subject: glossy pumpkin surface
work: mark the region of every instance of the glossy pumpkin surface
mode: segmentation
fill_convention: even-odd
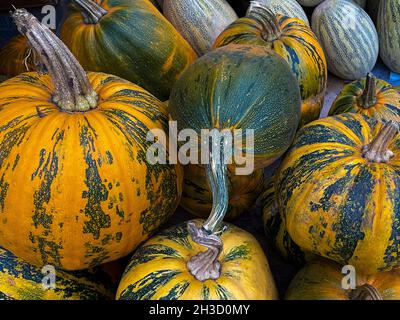
[[[44,269],[30,265],[24,261],[16,257],[10,252],[4,249],[0,248],[0,299],[11,300],[111,300],[113,297],[113,290],[106,275],[97,270],[91,270],[68,272],[60,270],[54,270],[55,279],[54,288],[45,287],[44,284],[51,285],[46,280],[46,276],[51,269]]]
[[[284,16],[278,15],[276,19],[278,31],[279,35],[273,36],[265,32],[262,23],[257,19],[250,17],[241,18],[229,26],[217,39],[214,46],[221,47],[230,44],[243,44],[264,46],[272,50],[277,53],[288,62],[299,83],[302,101],[302,106],[301,111],[302,115],[300,127],[318,118],[322,108],[327,81],[327,66],[324,53],[316,37],[310,28],[301,20],[288,18]]]
[[[328,260],[318,259],[308,263],[295,277],[292,281],[287,291],[286,296],[286,300],[352,300],[352,289],[343,289],[342,282],[345,275],[342,272],[342,266]],[[396,269],[389,272],[383,272],[368,276],[356,273],[356,286],[371,285],[377,289],[383,300],[400,300],[400,270]]]
[[[345,0],[327,0],[323,2],[314,10],[312,18],[312,29],[317,36],[324,50],[327,59],[329,71],[341,78],[347,80],[356,80],[366,76],[371,71],[375,65],[378,57],[379,47],[379,41],[376,29],[372,21],[366,12],[362,8],[351,1]]]
[[[178,129],[191,128],[200,135],[202,129],[242,129],[243,135],[247,129],[254,130],[254,148],[246,146],[246,141],[242,141],[243,153],[254,155],[254,168],[259,168],[267,166],[279,157],[289,146],[296,131],[300,117],[300,94],[297,82],[288,65],[279,55],[262,46],[234,45],[219,48],[198,59],[191,67],[187,69],[174,87],[169,102],[169,111],[173,120],[177,121]]]
[[[229,24],[237,19],[237,15],[226,0],[164,0],[163,13],[167,18],[191,45],[200,56],[210,51],[216,38]]]
[[[117,292],[117,299],[124,300],[233,300],[241,299],[246,300],[266,300],[277,299],[277,291],[269,267],[268,262],[260,246],[253,236],[245,231],[227,223],[223,223],[221,227],[221,238],[224,244],[222,253],[219,258],[222,267],[221,276],[216,280],[207,280],[203,282],[197,280],[192,276],[187,267],[187,263],[191,257],[206,249],[193,242],[185,224],[173,227],[158,234],[148,241],[135,252],[123,276]]]
[[[199,165],[189,165],[184,167],[184,184],[182,198],[180,205],[192,214],[199,217],[207,218],[211,211],[213,202],[212,193],[207,180],[205,168]],[[260,194],[263,184],[263,169],[255,170],[251,175],[238,176],[233,173],[229,173],[229,207],[225,219],[232,220],[239,217],[254,204]]]
[[[168,99],[171,88],[182,72],[186,68],[196,59],[196,54],[187,42],[163,16],[149,0],[96,0],[107,13],[95,24],[86,24],[82,13],[75,7],[71,7],[71,12],[67,17],[61,29],[61,38],[86,70],[104,72],[116,75],[139,85],[163,101]]]
[[[358,113],[373,117],[380,121],[384,120],[388,121],[389,120],[400,121],[400,95],[398,91],[393,88],[390,84],[383,80],[379,79],[375,80],[375,89],[373,93],[373,97],[375,101],[370,104],[372,105],[364,105],[363,99],[363,95],[366,89],[367,78],[363,78],[363,79],[355,81],[349,84],[345,85],[343,89],[339,94],[333,104],[329,112],[329,115],[334,115],[349,112],[354,113]]]
[[[377,21],[377,27],[379,36],[380,52],[380,56],[389,69],[390,69],[394,72],[400,73],[400,0],[381,0],[380,2]]]
[[[10,40],[5,46],[1,48],[0,53],[0,73],[5,75],[8,77],[13,77],[20,74],[24,72],[31,71],[34,69],[33,58],[33,53],[29,56],[29,46],[25,37],[21,35],[17,35]],[[26,58],[26,64],[24,63]]]
[[[314,121],[300,130],[277,175],[276,193],[279,200],[279,207],[284,218],[287,230],[294,241],[303,250],[346,264],[351,264],[360,272],[369,274],[389,270],[398,266],[400,262],[400,229],[399,225],[400,215],[400,134],[390,141],[388,148],[394,155],[387,163],[376,163],[365,158],[362,149],[378,137],[383,125],[376,120],[362,115],[347,113],[346,114]]]
[[[99,96],[98,108],[85,112],[68,113],[62,111],[50,100],[55,90],[50,76],[26,73],[2,83],[0,89],[0,213],[1,217],[0,234],[0,245],[27,261],[37,265],[50,264],[69,270],[81,269],[111,261],[128,254],[141,242],[145,240],[173,213],[179,202],[182,189],[182,170],[180,166],[150,164],[146,159],[146,151],[151,143],[146,141],[147,131],[154,128],[167,130],[168,113],[160,101],[138,86],[116,77],[100,73],[89,73],[89,81]]]

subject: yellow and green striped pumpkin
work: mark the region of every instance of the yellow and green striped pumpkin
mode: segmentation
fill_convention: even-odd
[[[197,281],[188,269],[187,264],[191,257],[205,250],[205,248],[193,242],[188,232],[186,224],[175,226],[161,232],[148,241],[135,252],[123,276],[117,292],[117,299],[122,300],[242,300],[266,300],[277,299],[278,295],[268,262],[261,247],[253,236],[247,232],[230,224],[223,223],[219,230],[221,239],[224,243],[223,250],[219,258],[222,270],[221,276],[216,280]],[[197,220],[199,225],[202,221]]]
[[[374,67],[378,57],[379,47],[379,41],[376,29],[371,19],[365,11],[359,6],[353,2],[348,0],[326,0],[319,5],[314,11],[312,17],[312,29],[317,36],[324,50],[327,59],[329,71],[335,75],[346,80],[356,80],[366,76]]]
[[[33,53],[29,54],[29,46],[25,37],[21,35],[17,35],[12,38],[6,45],[1,48],[0,53],[0,73],[8,77],[13,77],[25,72],[34,70]]]
[[[380,2],[377,21],[377,27],[379,36],[380,52],[380,56],[388,68],[395,72],[400,73],[400,0],[381,0]]]
[[[71,272],[33,266],[15,256],[10,252],[0,247],[0,299],[11,300],[111,300],[114,296],[114,289],[108,276],[97,269]],[[53,280],[55,280],[54,287],[50,287],[52,284],[47,281],[48,272],[52,272],[55,271]]]
[[[163,101],[168,99],[172,86],[184,70],[196,59],[196,55],[191,47],[149,0],[74,0],[71,11],[62,25],[61,38],[86,70],[109,73],[133,82],[142,87]]]
[[[359,272],[370,274],[398,267],[400,263],[400,137],[397,133],[398,127],[392,123],[385,125],[372,118],[358,114],[348,113],[315,121],[300,130],[291,148],[279,169],[275,186],[281,212],[289,235],[301,249],[342,263],[354,265]]]
[[[185,210],[198,217],[207,218],[212,210],[213,198],[211,190],[207,180],[205,168],[199,165],[188,165],[184,167],[184,181],[182,199],[180,204]],[[230,220],[237,219],[253,205],[260,194],[263,184],[263,169],[259,169],[248,175],[239,176],[230,172],[228,173],[229,185],[229,206],[225,219]]]
[[[291,18],[295,18],[299,19],[303,21],[308,25],[309,25],[309,21],[307,16],[300,4],[295,0],[284,0],[286,1],[278,0],[257,0],[270,10],[276,14],[280,14]]]
[[[292,281],[286,293],[285,299],[290,300],[400,300],[400,270],[396,269],[388,272],[377,273],[369,276],[361,274],[356,271],[356,280],[355,282],[356,288],[352,289],[343,288],[343,280],[347,273],[342,273],[343,266],[334,262],[323,259],[317,259],[310,262],[302,269],[299,272]]]
[[[164,0],[163,11],[166,17],[192,46],[199,56],[200,56],[210,51],[217,36],[231,23],[238,18],[235,12],[226,0]]]
[[[391,120],[399,122],[400,120],[400,93],[392,87],[389,83],[381,79],[377,79],[372,75],[368,73],[367,77],[353,82],[344,86],[344,87],[337,97],[330,109],[329,115],[335,115],[349,112],[363,114],[375,118],[380,121],[387,121]]]
[[[322,109],[327,81],[327,67],[324,53],[316,37],[312,31],[303,21],[286,17],[281,15],[275,16],[273,12],[260,3],[253,2],[246,17],[238,20],[233,23],[222,32],[215,42],[214,47],[220,47],[232,44],[237,44],[258,45],[267,47],[277,53],[288,62],[299,83],[302,101],[302,115],[300,127],[318,118]]]

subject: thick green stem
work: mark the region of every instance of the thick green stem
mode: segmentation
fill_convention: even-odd
[[[277,18],[275,14],[268,8],[263,4],[257,1],[251,1],[249,8],[247,12],[246,17],[253,19],[257,21],[261,24],[262,28],[262,35],[263,39],[269,42],[277,40],[281,37],[281,32]]]
[[[211,213],[209,217],[202,226],[198,227],[193,222],[189,222],[188,229],[193,241],[208,248],[208,250],[192,257],[188,263],[188,268],[192,274],[197,280],[202,281],[210,279],[219,279],[221,272],[221,266],[218,260],[219,255],[223,248],[223,244],[219,236],[217,231],[221,224],[227,212],[229,201],[228,172],[227,173],[226,152],[229,147],[224,139],[218,133],[212,137],[212,144],[210,154],[210,162],[206,167],[207,175],[213,196],[213,204]]]
[[[370,73],[367,74],[365,88],[362,95],[360,96],[359,101],[360,106],[366,109],[370,108],[376,104],[377,103],[376,88],[376,77],[375,77]]]
[[[358,287],[350,292],[350,299],[353,300],[383,300],[383,299],[380,293],[377,289],[377,288],[369,284],[365,284],[363,285]]]
[[[13,11],[12,16],[19,32],[25,36],[34,51],[37,58],[36,67],[41,73],[48,73],[52,79],[55,89],[53,97],[53,101],[62,110],[68,112],[80,112],[87,111],[96,107],[97,105],[98,96],[92,87],[83,68],[69,50],[57,36],[52,31],[42,24],[32,15],[24,9],[20,9]]]
[[[362,151],[363,157],[371,162],[376,163],[386,163],[390,161],[394,154],[389,148],[390,144],[398,133],[399,129],[398,125],[395,122],[391,121],[382,126],[382,128],[380,131],[370,144],[364,146]]]
[[[90,0],[71,0],[74,4],[78,6],[86,24],[97,24],[103,16],[107,14],[108,12],[107,10],[102,7],[94,1]]]

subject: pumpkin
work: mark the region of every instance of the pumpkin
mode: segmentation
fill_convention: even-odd
[[[361,273],[370,274],[383,271],[387,271],[399,266],[400,234],[399,218],[400,210],[400,138],[397,124],[393,122],[383,124],[375,119],[359,114],[348,113],[315,121],[300,130],[291,148],[277,173],[276,191],[282,216],[290,236],[301,249],[336,261],[342,264],[351,264]]]
[[[328,62],[328,69],[335,75],[346,80],[355,80],[366,76],[374,67],[378,57],[379,45],[378,35],[375,27],[372,21],[368,15],[362,8],[351,1],[345,0],[326,0],[315,9],[312,16],[312,29],[318,37],[323,48]]]
[[[41,268],[33,266],[15,256],[10,252],[0,247],[0,300],[99,300],[110,300],[114,297],[112,285],[107,276],[98,270],[73,271],[68,272],[51,268],[48,266]],[[55,282],[51,284],[52,276]]]
[[[233,45],[216,49],[200,58],[185,71],[172,90],[168,106],[171,118],[176,122],[177,130],[190,129],[198,139],[190,142],[200,147],[199,155],[205,164],[208,181],[213,194],[213,206],[209,217],[201,228],[194,227],[190,229],[192,238],[196,243],[208,246],[209,241],[216,241],[220,238],[215,233],[225,216],[229,205],[228,167],[238,175],[249,175],[253,170],[267,166],[281,156],[289,146],[297,128],[300,117],[300,94],[298,84],[287,63],[277,54],[261,46]],[[197,279],[201,281],[218,278],[220,274],[219,265],[213,258],[216,252],[214,246],[205,253],[192,257],[188,266]],[[209,130],[204,140],[203,132]],[[238,157],[244,155],[242,162]]]
[[[372,74],[368,74],[367,77],[353,82],[344,86],[343,90],[339,94],[330,109],[329,115],[334,115],[349,112],[364,114],[377,119],[380,121],[387,121],[391,120],[399,122],[400,120],[400,95],[390,84],[383,80],[375,78]]]
[[[400,0],[381,0],[380,2],[377,23],[377,27],[379,36],[380,52],[380,56],[388,68],[395,72],[400,73]]]
[[[371,18],[375,23],[377,19],[380,2],[382,0],[367,0],[367,11],[369,14]]]
[[[302,115],[300,127],[318,118],[322,109],[327,81],[327,68],[324,53],[315,36],[311,29],[302,21],[285,17],[280,15],[276,16],[260,2],[252,1],[247,16],[238,20],[232,24],[220,34],[215,43],[214,47],[220,47],[231,44],[247,44],[264,46],[276,52],[288,62],[296,76],[300,86],[302,102]]]
[[[117,77],[101,73],[86,73],[61,41],[47,28],[25,10],[17,10],[12,14],[19,29],[29,40],[41,61],[40,69],[48,71],[49,75],[25,73],[0,84],[0,212],[1,218],[0,245],[31,264],[38,265],[50,264],[68,270],[82,269],[111,261],[127,255],[141,242],[145,240],[173,213],[179,202],[182,190],[182,167],[173,165],[151,164],[146,158],[146,151],[153,144],[145,139],[148,131],[154,129],[167,130],[168,115],[163,103],[140,87]]]
[[[188,165],[184,167],[184,182],[182,198],[180,205],[187,211],[196,216],[203,218],[207,218],[211,211],[213,202],[212,195],[207,179],[206,171],[204,167],[199,165]],[[261,192],[263,184],[263,168],[255,171],[250,175],[237,175],[228,172],[229,201],[229,205],[225,219],[230,220],[237,219],[245,212],[250,209],[257,199]]]
[[[274,185],[274,176],[265,184],[265,189],[261,195],[262,215],[264,230],[269,242],[279,253],[285,260],[294,265],[304,265],[306,260],[309,258],[291,238],[287,231],[285,224],[279,212],[279,210]]]
[[[250,300],[269,300],[278,298],[276,287],[266,258],[262,249],[254,237],[244,230],[224,222],[219,230],[223,246],[218,260],[221,268],[221,275],[217,280],[209,279],[202,282],[196,279],[188,269],[187,265],[193,255],[204,251],[203,247],[193,242],[187,224],[178,225],[161,232],[149,240],[135,252],[128,266],[125,271],[117,291],[118,300]],[[192,224],[201,225],[202,221],[196,220]]]
[[[343,288],[343,280],[346,274],[342,272],[342,266],[336,263],[323,259],[317,259],[310,262],[301,270],[298,273],[292,281],[286,293],[286,300],[400,300],[400,270],[394,270],[387,272],[378,273],[373,275],[364,275],[357,272],[355,282],[356,287],[352,289]]]
[[[148,0],[72,0],[73,5],[61,28],[60,38],[69,48],[86,70],[103,72],[115,75],[139,85],[163,101],[168,99],[172,86],[184,69],[196,59],[196,54],[186,41]]]
[[[29,46],[25,37],[21,35],[17,35],[12,38],[0,51],[0,73],[5,75],[8,77],[13,77],[29,70],[33,70],[34,68],[33,55],[29,53]]]
[[[296,0],[284,0],[286,1],[278,0],[259,0],[259,2],[263,4],[266,7],[273,12],[278,15],[278,14],[292,18],[296,18],[303,21],[304,22],[308,25],[309,25],[309,21],[307,16],[303,9]]]
[[[296,1],[302,5],[302,6],[311,7],[319,5],[320,3],[324,1],[325,0],[298,0]]]
[[[237,19],[236,13],[225,0],[165,0],[163,8],[164,14],[167,18],[191,45],[200,56],[210,51],[216,38],[229,24]]]

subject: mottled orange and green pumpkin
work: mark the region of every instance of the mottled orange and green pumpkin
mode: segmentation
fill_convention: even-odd
[[[104,72],[122,77],[139,85],[163,101],[168,99],[171,88],[180,75],[197,57],[193,49],[149,0],[74,0],[70,12],[62,26],[60,37],[69,48],[86,70]]]
[[[188,165],[184,167],[184,181],[182,197],[180,205],[192,214],[199,217],[207,218],[212,210],[213,198],[211,190],[207,180],[205,167],[198,165]],[[252,206],[258,197],[262,189],[263,183],[263,170],[259,169],[248,175],[239,176],[234,174],[234,171],[228,173],[229,193],[229,207],[225,219],[232,220],[237,218]]]
[[[8,77],[13,77],[22,73],[25,72],[34,70],[33,55],[29,53],[29,46],[25,37],[21,35],[17,35],[10,40],[6,45],[1,48],[0,53],[0,73],[5,75]]]
[[[151,143],[146,141],[147,131],[154,128],[167,130],[168,115],[164,106],[159,100],[138,86],[116,77],[100,73],[89,73],[89,81],[99,96],[98,108],[85,112],[68,113],[60,110],[51,100],[55,89],[49,76],[35,73],[26,73],[1,83],[0,91],[0,245],[27,261],[36,265],[51,264],[67,269],[80,269],[117,259],[128,254],[141,242],[146,239],[173,213],[179,202],[182,189],[182,169],[178,166],[148,164],[145,152]]]
[[[387,121],[391,120],[399,122],[400,120],[400,93],[392,87],[392,85],[385,81],[380,79],[376,79],[373,75],[369,74],[366,78],[360,79],[346,85],[344,87],[335,100],[329,112],[329,115],[334,115],[349,112],[363,114],[377,119],[380,121]]]
[[[387,300],[400,300],[400,270],[396,269],[388,272],[382,272],[367,276],[356,271],[356,289],[347,289],[343,288],[343,282],[344,278],[348,272],[342,273],[343,266],[328,260],[322,259],[317,259],[310,262],[302,269],[299,272],[292,281],[284,297],[288,300]]]
[[[196,254],[203,252],[206,248],[194,242],[189,234],[186,223],[172,227],[159,233],[137,249],[125,271],[117,292],[117,299],[122,300],[266,300],[278,299],[278,295],[268,262],[261,247],[255,238],[247,232],[224,221],[218,231],[223,242],[223,249],[218,259],[221,264],[221,276],[215,280],[209,279],[203,282],[196,279],[188,270],[187,263]],[[203,221],[195,220],[198,225]]]
[[[290,236],[301,249],[346,264],[352,264],[359,272],[369,274],[393,269],[400,266],[400,136],[397,132],[398,128],[394,124],[384,125],[375,119],[359,114],[346,113],[342,115],[317,120],[304,127],[299,131],[278,172],[275,186],[281,212]]]
[[[266,47],[276,52],[288,62],[299,83],[302,101],[302,117],[300,127],[318,118],[320,114],[323,104],[327,81],[327,66],[325,56],[322,48],[313,32],[307,24],[301,20],[280,15],[276,15],[261,4],[254,4],[248,13],[246,17],[239,19],[226,28],[217,39],[214,45],[215,48],[225,46],[231,44],[239,44],[258,45]]]
[[[92,270],[74,271],[66,271],[54,269],[50,266],[43,267],[38,267],[31,265],[15,256],[10,252],[0,247],[0,300],[100,300],[112,300],[114,296],[114,286],[107,275],[97,268]],[[51,286],[54,279],[54,287]]]

